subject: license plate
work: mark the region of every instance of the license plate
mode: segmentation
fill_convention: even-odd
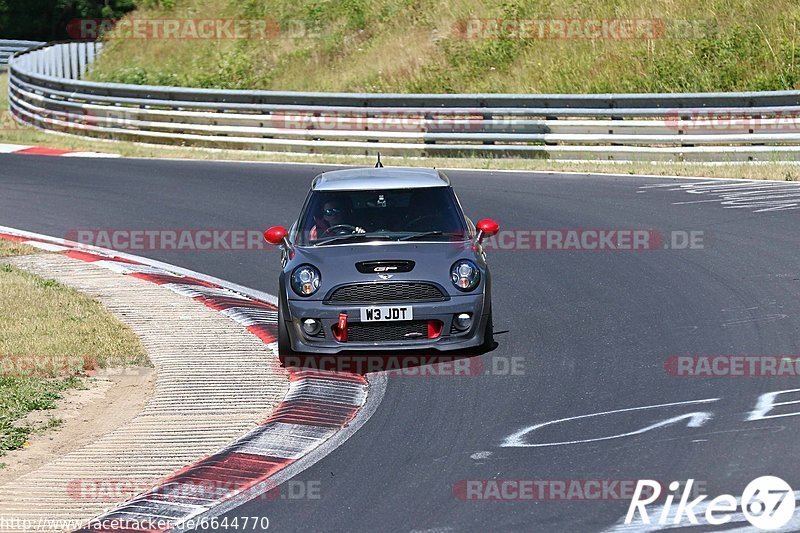
[[[360,308],[360,317],[362,322],[398,321],[408,321],[413,319],[413,310],[411,306],[383,306],[379,307]]]

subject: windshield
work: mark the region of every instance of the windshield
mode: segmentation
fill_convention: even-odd
[[[298,240],[299,245],[319,245],[338,242],[384,240],[411,240],[418,238],[428,240],[448,240],[465,238],[467,230],[463,214],[451,188],[447,187],[353,191],[312,191],[300,220]]]

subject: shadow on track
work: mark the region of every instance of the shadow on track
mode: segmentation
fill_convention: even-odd
[[[480,348],[452,353],[433,350],[410,350],[399,352],[380,352],[344,351],[337,354],[324,355],[295,353],[290,355],[280,355],[281,365],[288,370],[317,370],[329,372],[340,372],[364,375],[377,372],[387,372],[390,376],[395,374],[400,375],[462,376],[477,375],[486,373],[482,356],[497,349],[498,343],[494,341],[490,349]]]

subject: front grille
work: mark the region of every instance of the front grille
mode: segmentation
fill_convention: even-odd
[[[363,303],[373,303],[407,301],[439,301],[447,299],[444,293],[434,284],[418,282],[393,282],[389,283],[378,283],[347,285],[334,290],[329,299],[330,302]]]
[[[426,339],[428,331],[428,322],[424,321],[415,321],[391,323],[352,323],[348,324],[348,342],[370,342],[411,340]],[[413,335],[405,336],[410,333]]]

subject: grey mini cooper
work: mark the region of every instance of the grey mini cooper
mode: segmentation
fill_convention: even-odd
[[[384,167],[327,172],[315,177],[298,220],[288,229],[278,225],[265,231],[266,241],[282,247],[278,321],[280,356],[298,353],[334,354],[346,350],[358,351],[431,349],[442,351],[491,347],[493,339],[490,273],[481,244],[483,238],[498,233],[498,223],[487,219],[474,224],[465,216],[447,176],[441,170],[390,168]]]

